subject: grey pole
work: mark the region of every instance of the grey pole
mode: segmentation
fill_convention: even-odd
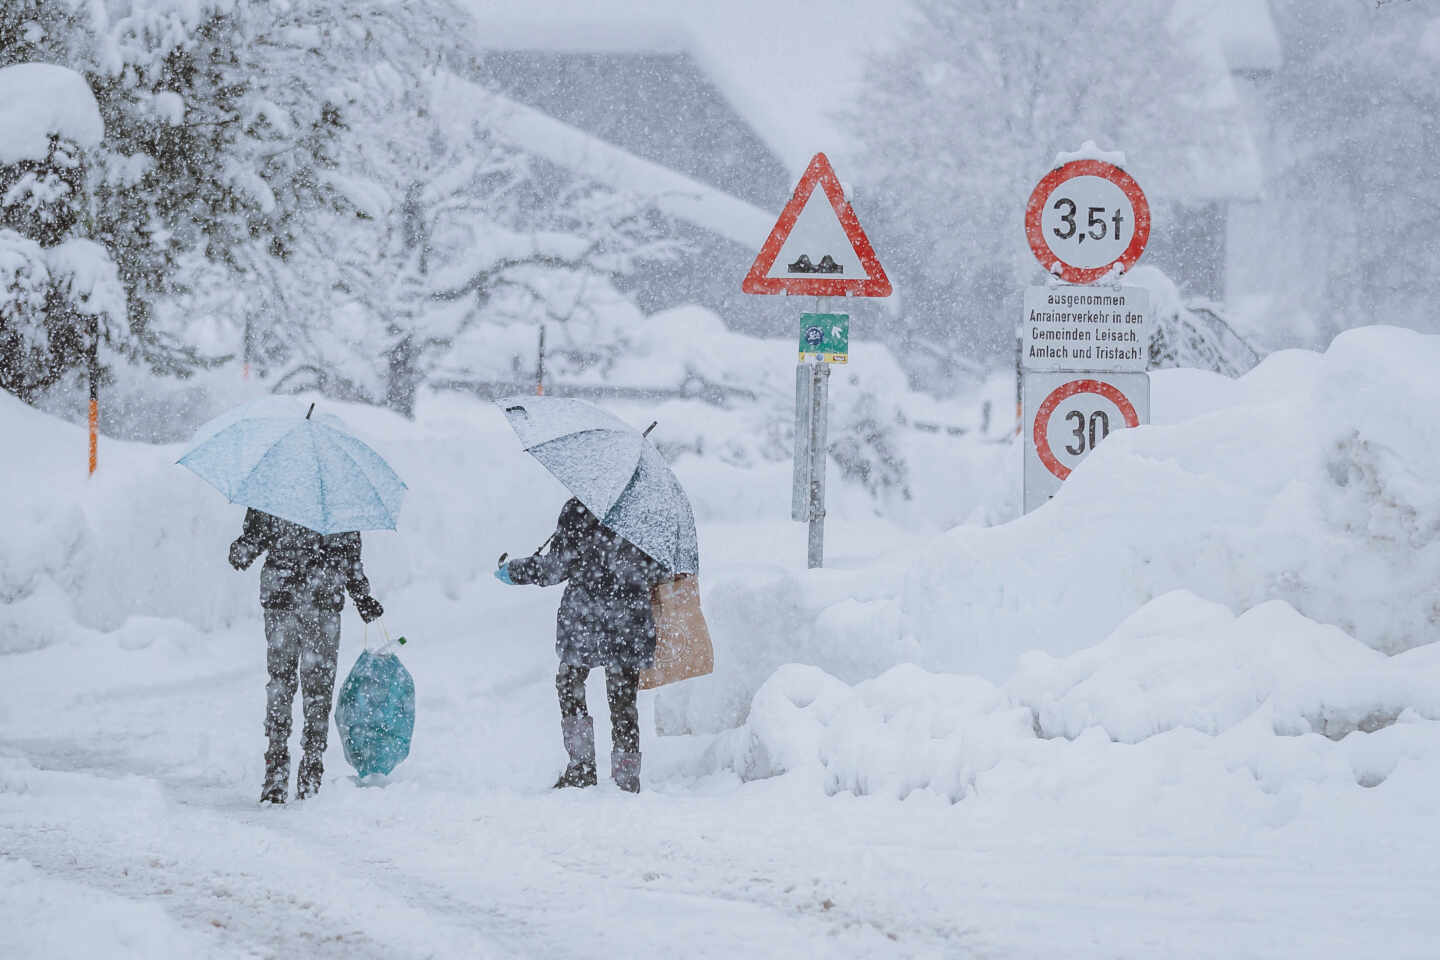
[[[809,520],[812,425],[811,421],[813,382],[812,368],[809,364],[802,363],[796,366],[795,389],[795,414],[791,516],[794,521],[804,522]]]
[[[828,426],[828,381],[831,373],[829,363],[813,364],[810,421],[811,432],[810,453],[810,497],[808,551],[808,565],[811,569],[823,567],[825,503],[825,479]]]

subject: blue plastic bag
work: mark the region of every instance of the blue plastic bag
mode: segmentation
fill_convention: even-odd
[[[415,711],[414,683],[410,674],[394,653],[365,651],[361,653],[342,686],[335,714],[336,724],[346,759],[362,778],[375,774],[387,775],[408,756],[413,732]]]

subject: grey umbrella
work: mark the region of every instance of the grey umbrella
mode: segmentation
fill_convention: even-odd
[[[566,398],[519,396],[496,401],[522,442],[522,446],[566,486],[601,522],[675,573],[698,574],[698,544],[693,513],[687,495],[655,446],[647,437],[614,416],[585,401]]]

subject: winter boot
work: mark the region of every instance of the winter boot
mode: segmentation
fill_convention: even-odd
[[[555,784],[555,788],[577,787],[582,788],[597,785],[597,776],[594,747],[593,720],[587,715],[562,717],[562,733],[569,760],[567,767]]]
[[[289,760],[288,749],[283,748],[267,750],[265,755],[266,765],[265,777],[259,802],[263,804],[284,804],[287,798],[289,775]]]
[[[639,793],[640,787],[641,753],[615,750],[612,753],[612,779],[621,790],[632,793]]]
[[[321,785],[323,774],[323,758],[317,754],[305,753],[298,768],[296,798],[302,800],[307,799],[317,794]]]

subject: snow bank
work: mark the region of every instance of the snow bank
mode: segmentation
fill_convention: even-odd
[[[244,511],[175,463],[187,446],[126,443],[101,438],[99,472],[87,479],[85,432],[0,394],[0,427],[12,448],[27,451],[0,471],[0,497],[15,507],[0,531],[0,653],[44,646],[74,625],[112,632],[133,617],[169,618],[208,632],[257,615],[256,571],[236,575],[225,561],[228,542],[237,536]],[[398,532],[366,534],[366,564],[379,597],[413,583],[424,583],[451,596],[492,569],[500,550],[544,539],[565,496],[559,484],[522,452],[499,413],[473,399],[439,397],[429,405],[426,418],[413,424],[387,411],[317,400],[385,456],[410,487]],[[309,399],[289,400],[303,413]]]
[[[929,673],[908,664],[851,687],[815,667],[789,665],[776,672],[755,695],[745,725],[719,735],[690,772],[703,775],[728,770],[746,781],[788,775],[811,789],[904,800],[917,792],[975,806],[973,816],[997,815],[994,805],[1018,805],[1045,820],[1041,807],[1065,807],[1068,819],[1083,819],[1086,811],[1145,811],[1129,829],[1190,816],[1217,829],[1260,821],[1275,825],[1296,816],[1304,799],[1333,810],[1338,799],[1399,779],[1405,783],[1375,803],[1409,803],[1440,788],[1440,648],[1432,646],[1389,658],[1275,600],[1236,616],[1224,607],[1179,590],[1148,603],[1101,643],[1066,657],[1030,653],[1003,687],[976,677]]]
[[[0,529],[0,654],[43,648],[75,633],[74,626],[110,634],[135,619],[174,620],[209,634],[257,617],[256,570],[237,575],[225,561],[228,544],[238,534],[243,510],[175,463],[190,443],[150,444],[101,439],[99,472],[87,478],[85,431],[0,393],[0,435],[26,456],[12,458],[0,475],[0,496],[15,508]],[[404,590],[434,598],[436,608],[486,594],[498,554],[528,552],[546,538],[568,493],[521,447],[495,406],[472,396],[438,391],[424,395],[414,423],[383,409],[332,402],[320,397],[280,398],[302,414],[312,398],[385,457],[409,487],[397,531],[365,534],[366,567],[382,603]],[[659,419],[655,435],[690,495],[701,526],[702,583],[744,576],[757,552],[792,566],[804,565],[804,528],[789,521],[790,466],[787,437],[771,434],[767,404],[745,404],[726,410],[696,400],[636,401],[606,405],[637,428]],[[859,481],[847,482],[832,462],[832,507],[850,528],[831,538],[838,554],[874,555],[874,545],[904,539]],[[905,452],[918,460],[951,458],[954,470],[916,482],[914,498],[900,507],[946,513],[944,477],[986,470],[966,465],[972,448],[991,458],[1003,455],[1003,448],[920,435]],[[163,416],[204,418],[218,395],[194,400],[195,410],[163,409]],[[836,385],[837,406],[854,387]],[[102,398],[102,411],[120,401]],[[238,390],[223,402],[245,399]],[[788,532],[785,550],[775,545]]]
[[[1282,599],[1311,619],[1337,626],[1373,649],[1394,654],[1433,640],[1440,599],[1440,425],[1431,414],[1440,404],[1440,337],[1373,326],[1347,332],[1323,356],[1295,350],[1272,356],[1238,382],[1193,371],[1164,371],[1152,377],[1157,425],[1115,433],[1071,478],[1050,505],[1016,522],[993,528],[959,527],[918,552],[859,570],[829,570],[810,576],[763,563],[746,582],[718,583],[709,597],[711,619],[737,645],[719,655],[716,676],[661,694],[659,716],[668,730],[717,730],[742,720],[752,694],[778,665],[796,660],[814,664],[847,682],[856,682],[906,660],[936,671],[976,673],[998,681],[1011,675],[1022,652],[1036,648],[1061,657],[1097,643],[1131,613],[1161,594],[1184,588],[1239,610]]]
[[[51,137],[58,136],[72,140],[84,149],[98,146],[104,134],[103,124],[95,97],[82,76],[66,67],[40,63],[27,63],[0,68],[0,165],[9,165],[26,160],[43,161],[48,157]]]

